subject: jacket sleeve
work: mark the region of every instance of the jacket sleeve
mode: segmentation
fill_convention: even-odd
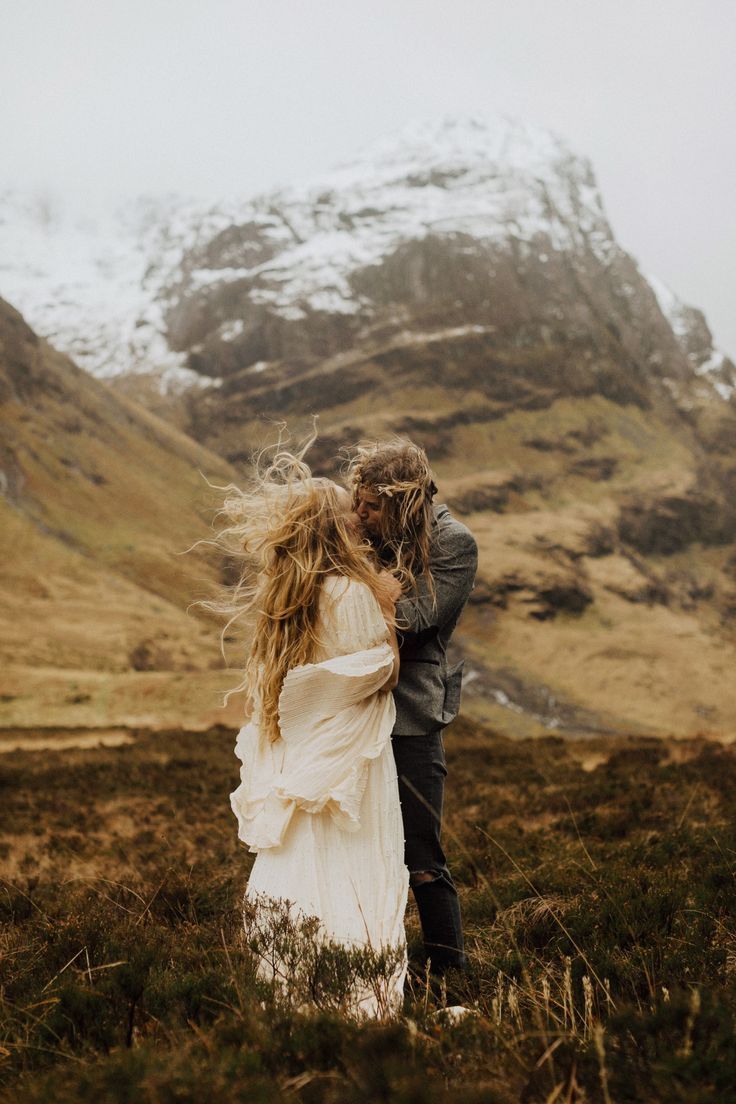
[[[430,555],[430,567],[436,593],[433,598],[424,579],[418,580],[417,591],[402,598],[397,604],[397,624],[400,632],[419,634],[438,628],[450,619],[455,612],[463,607],[472,589],[477,568],[478,554],[476,541],[470,531],[463,526],[441,545],[438,541]]]

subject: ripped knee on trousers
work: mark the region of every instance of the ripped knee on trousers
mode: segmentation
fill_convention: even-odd
[[[410,871],[410,886],[413,888],[417,886],[434,882],[440,878],[440,873],[431,870]]]

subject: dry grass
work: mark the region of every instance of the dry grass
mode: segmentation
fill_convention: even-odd
[[[242,695],[236,695],[230,701],[226,710],[221,709],[224,692],[239,681],[240,673],[222,670],[202,671],[153,671],[112,673],[103,671],[10,666],[0,671],[0,746],[21,736],[29,741],[62,738],[68,732],[72,741],[85,733],[143,729],[157,731],[183,726],[189,731],[206,731],[219,724],[239,726],[243,710]]]
[[[317,453],[328,464],[339,445],[392,432],[406,423],[411,434],[427,447],[438,474],[441,498],[451,501],[481,487],[492,490],[515,479],[521,487],[496,506],[463,516],[479,539],[481,583],[492,592],[512,584],[501,603],[472,606],[461,621],[457,638],[478,669],[489,671],[486,689],[494,684],[494,672],[502,667],[590,716],[588,731],[604,730],[677,737],[703,736],[728,741],[735,736],[736,685],[728,674],[736,662],[732,609],[734,592],[733,545],[707,547],[696,543],[673,555],[643,555],[622,544],[616,532],[621,504],[639,494],[679,494],[699,481],[703,452],[685,424],[672,421],[671,411],[618,404],[600,395],[560,397],[541,409],[503,409],[479,389],[445,387],[397,372],[396,378],[381,378],[375,390],[323,411],[319,429],[330,446]],[[514,738],[545,734],[530,705],[523,715],[503,708],[468,684],[465,706],[477,717]],[[581,615],[559,611],[547,619],[540,592],[580,584],[593,599]],[[265,443],[269,428],[244,410],[236,432],[243,439]],[[616,462],[609,478],[580,475],[585,465],[608,457]],[[235,427],[214,425],[213,438],[226,453]],[[296,437],[309,423],[296,410],[288,421]],[[596,545],[602,529],[612,545],[607,556]]]
[[[141,408],[107,389],[53,350],[28,338],[16,356],[28,359],[24,378],[30,394],[15,398],[12,386],[2,408],[3,474],[5,492],[0,499],[0,553],[4,566],[0,597],[0,663],[120,672],[134,666],[130,656],[145,643],[156,658],[151,666],[165,670],[203,669],[216,661],[216,641],[211,626],[186,616],[186,607],[216,581],[221,565],[197,552],[187,556],[180,554],[207,533],[215,499],[201,473],[218,482],[229,482],[234,473],[225,462]]]
[[[736,943],[733,884],[736,845],[730,808],[736,769],[732,752],[697,740],[670,746],[662,741],[620,739],[569,745],[558,739],[513,744],[467,722],[458,722],[446,737],[451,780],[445,833],[463,904],[472,973],[464,980],[452,979],[446,996],[416,974],[400,1020],[360,1026],[330,1009],[349,963],[321,961],[316,1003],[310,1011],[283,1000],[257,980],[252,949],[244,942],[239,907],[250,859],[238,843],[226,796],[237,780],[231,732],[151,734],[119,748],[13,753],[0,758],[0,784],[8,819],[0,871],[3,969],[0,1046],[8,1101],[109,1101],[258,1100],[482,1102],[729,1102],[735,1077],[733,1028]],[[469,1004],[476,1013],[456,1023],[441,1011],[444,1002]],[[409,909],[410,949],[419,950],[416,914]]]

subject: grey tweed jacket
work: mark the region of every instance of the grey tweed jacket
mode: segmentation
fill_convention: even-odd
[[[436,592],[434,601],[424,581],[420,580],[416,591],[400,600],[396,607],[399,631],[400,670],[399,681],[394,693],[396,716],[394,735],[417,735],[429,733],[450,723],[459,711],[463,663],[448,667],[446,649],[473,586],[477,567],[477,544],[470,530],[452,516],[446,505],[434,506],[435,519],[430,546],[430,568]]]

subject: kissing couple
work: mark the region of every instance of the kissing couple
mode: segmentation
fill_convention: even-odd
[[[240,785],[229,797],[241,840],[256,854],[243,902],[244,923],[252,948],[258,946],[260,976],[287,989],[310,960],[302,937],[309,932],[312,945],[384,957],[385,971],[353,970],[343,1010],[359,1018],[391,1016],[401,1010],[408,963],[403,919],[410,885],[421,921],[427,970],[438,976],[466,966],[458,896],[441,847],[440,832],[446,770],[442,730],[458,713],[462,665],[448,667],[445,650],[474,583],[478,548],[470,531],[434,500],[437,490],[425,451],[407,440],[355,448],[348,469],[348,488],[312,474],[304,459],[277,446],[268,463],[258,462],[248,488],[229,487],[224,507],[226,544],[241,557],[242,571],[225,604],[231,618],[249,618],[252,638],[240,689],[247,693],[247,722],[238,734],[235,751],[241,762]],[[283,919],[302,938],[286,940]]]

